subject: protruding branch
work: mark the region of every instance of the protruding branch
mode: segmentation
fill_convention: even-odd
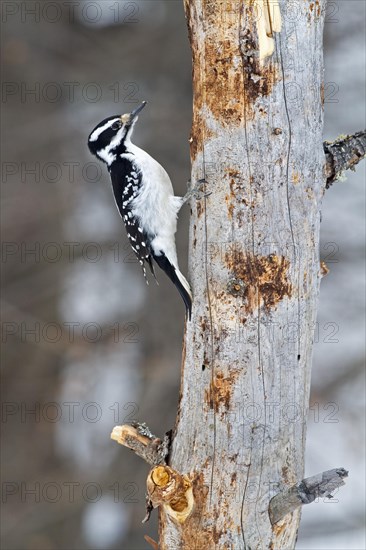
[[[299,507],[305,504],[309,504],[319,497],[323,497],[332,498],[332,494],[336,489],[344,484],[344,478],[348,477],[348,472],[343,468],[338,468],[327,471],[305,479],[299,483],[273,497],[270,502],[269,507],[269,514],[272,525],[280,521],[286,515],[292,512]]]
[[[142,458],[149,464],[153,466],[166,463],[166,458],[169,452],[170,440],[170,431],[166,434],[163,440],[154,436],[145,424],[137,423],[133,425],[128,425],[116,426],[111,433],[111,438],[121,444],[133,450],[136,454]]]
[[[326,140],[323,145],[326,157],[326,165],[325,170],[327,179],[326,188],[329,188],[335,180],[340,179],[344,171],[349,169],[354,170],[356,165],[366,156],[366,131],[361,131],[353,135],[341,136],[331,143]]]

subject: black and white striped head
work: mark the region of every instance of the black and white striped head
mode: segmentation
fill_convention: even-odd
[[[148,102],[144,101],[140,106],[130,113],[121,115],[117,115],[106,118],[95,127],[89,136],[88,141],[88,145],[91,152],[101,160],[109,165],[116,159],[118,154],[123,152],[130,141],[134,126],[138,119],[138,115]]]

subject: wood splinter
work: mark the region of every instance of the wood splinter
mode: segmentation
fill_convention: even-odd
[[[261,62],[266,58],[272,56],[275,47],[274,36],[274,32],[281,32],[281,28],[282,24],[281,19],[281,14],[278,0],[255,0],[253,5],[254,5],[255,16],[257,24],[257,30],[259,46],[259,58]]]
[[[314,476],[304,479],[299,483],[280,493],[272,498],[269,505],[269,514],[272,525],[279,522],[285,516],[304,504],[308,504],[320,497],[333,498],[332,493],[341,486],[344,485],[344,478],[348,477],[348,472],[343,468],[338,468],[323,472]]]

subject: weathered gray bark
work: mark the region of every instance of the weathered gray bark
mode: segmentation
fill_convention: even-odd
[[[220,548],[231,549],[294,548],[301,513],[297,510],[272,527],[268,512],[270,499],[282,489],[296,484],[303,478],[306,429],[312,354],[312,343],[321,273],[319,258],[319,228],[321,201],[325,187],[325,159],[322,140],[323,118],[323,50],[322,43],[325,0],[293,2],[281,0],[282,31],[274,34],[275,52],[259,63],[258,22],[253,1],[186,0],[185,4],[193,56],[194,116],[191,140],[192,181],[205,177],[210,197],[193,203],[190,236],[190,275],[194,296],[192,321],[187,323],[185,336],[180,407],[169,465],[192,480],[195,509],[182,526],[162,511],[160,519],[160,546],[163,550]]]

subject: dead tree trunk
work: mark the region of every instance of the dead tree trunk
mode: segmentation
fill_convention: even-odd
[[[295,546],[302,506],[330,493],[343,484],[348,472],[340,467],[303,479],[306,430],[312,359],[312,348],[320,281],[328,268],[319,261],[319,233],[321,202],[325,190],[348,169],[352,169],[366,154],[366,132],[359,132],[330,143],[322,141],[324,92],[322,39],[326,0],[306,1],[274,0],[184,0],[193,57],[194,115],[191,139],[192,181],[206,179],[206,198],[193,202],[190,232],[190,275],[194,296],[192,320],[187,322],[183,354],[180,405],[172,443],[167,433],[163,441],[153,436],[145,424],[115,427],[111,438],[132,449],[152,466],[147,482],[147,520],[153,507],[160,507],[160,544],[147,537],[154,549],[168,550],[241,549],[291,549]]]
[[[169,465],[192,480],[195,509],[182,526],[161,510],[160,545],[163,550],[220,548],[241,549],[294,548],[300,519],[300,508],[284,517],[281,524],[272,525],[269,516],[269,503],[274,494],[299,482],[304,473],[304,453],[314,330],[321,270],[319,256],[319,232],[321,201],[326,183],[324,172],[325,158],[322,141],[323,119],[323,50],[322,43],[325,0],[275,3],[264,0],[185,0],[185,6],[193,58],[194,109],[191,141],[192,181],[205,177],[210,197],[192,204],[190,235],[190,275],[194,297],[192,321],[186,324],[180,406]]]

